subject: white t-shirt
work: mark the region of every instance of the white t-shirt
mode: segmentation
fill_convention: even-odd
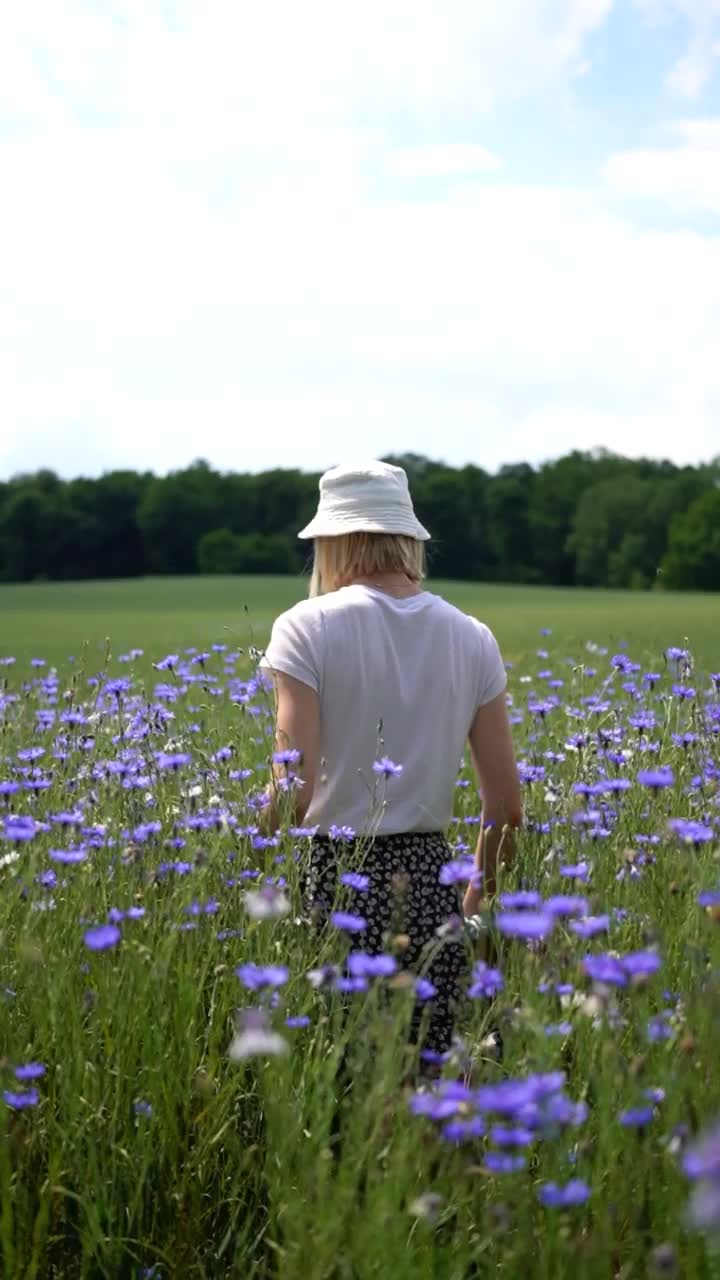
[[[496,640],[487,627],[430,592],[398,599],[371,587],[357,584],[301,602],[277,618],[261,666],[287,674],[315,689],[320,699],[321,765],[306,822],[326,834],[332,825],[352,827],[358,835],[445,830],[451,817],[454,786],[476,709],[498,696],[506,686],[506,673]],[[385,758],[402,767],[400,775],[378,775],[372,765]]]

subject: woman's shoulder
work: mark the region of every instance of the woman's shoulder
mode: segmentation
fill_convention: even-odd
[[[322,617],[321,597],[312,597],[301,600],[277,616],[274,627],[281,630],[285,627],[301,629],[310,628]]]
[[[465,630],[469,634],[479,634],[484,637],[492,634],[488,626],[474,615],[466,612],[450,602],[443,596],[436,595],[432,598],[437,604],[458,627]]]

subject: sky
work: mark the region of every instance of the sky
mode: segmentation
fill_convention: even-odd
[[[0,478],[47,466],[68,477],[128,467],[165,473],[202,457],[221,470],[320,469],[340,461],[407,451],[488,468],[596,448],[694,463],[720,454],[720,0],[238,0],[21,0],[0,14]]]

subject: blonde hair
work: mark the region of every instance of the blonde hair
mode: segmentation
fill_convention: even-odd
[[[403,573],[415,583],[420,583],[426,574],[425,550],[424,543],[409,536],[366,532],[355,532],[331,537],[315,538],[313,568],[310,586],[310,596],[317,596],[348,584],[354,578],[389,573]]]

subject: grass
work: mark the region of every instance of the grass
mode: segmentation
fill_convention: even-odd
[[[246,1277],[250,1280],[474,1280],[485,1276],[552,1280],[638,1280],[661,1275],[718,1280],[720,1259],[686,1215],[692,1188],[681,1167],[685,1147],[719,1118],[720,936],[716,908],[699,905],[698,894],[717,890],[720,849],[720,713],[709,671],[720,669],[714,599],[453,585],[448,595],[492,624],[509,659],[514,728],[524,784],[526,823],[515,865],[503,871],[501,887],[576,897],[569,911],[607,919],[594,937],[576,933],[559,914],[547,943],[537,946],[495,935],[503,987],[494,1001],[469,1000],[458,1022],[464,1046],[444,1068],[443,1120],[416,1114],[404,1037],[413,995],[403,980],[375,981],[342,1012],[335,992],[307,977],[326,962],[341,962],[352,941],[332,930],[318,936],[296,917],[308,839],[283,829],[270,843],[254,835],[255,800],[266,776],[273,712],[240,647],[266,636],[274,614],[303,593],[296,580],[213,579],[1,588],[1,650],[19,660],[0,669],[0,1274],[10,1280]],[[285,1051],[230,1060],[239,1007],[261,1007]],[[477,832],[478,799],[464,764],[450,836],[461,858]],[[634,980],[596,984],[586,962],[610,951],[645,969]],[[262,921],[248,914],[246,891],[261,881],[295,908]],[[541,1204],[544,1186],[571,1178],[587,1184],[588,1199],[565,1209]],[[505,1079],[522,1082],[527,1104],[502,1112],[476,1090]],[[244,988],[236,967],[287,965],[288,980],[255,993]],[[151,661],[218,641],[229,646],[206,661],[157,672]],[[655,688],[610,666],[623,640],[631,657],[662,677]],[[662,661],[663,650],[689,635],[697,665]],[[660,763],[673,769],[672,785],[652,791],[637,776]],[[87,946],[87,929],[118,921],[104,951]],[[352,1090],[340,1100],[337,1069],[347,1052]],[[684,840],[667,825],[671,816],[697,821]],[[556,705],[539,717],[529,707],[539,690]],[[164,768],[162,751],[181,751],[186,762]],[[492,1152],[517,1158],[512,1172],[499,1169]],[[482,949],[467,939],[468,964],[481,961]],[[480,1116],[486,1136],[462,1131]],[[576,788],[582,782],[600,788],[587,799]],[[26,1064],[37,1064],[37,1079],[22,1079]],[[566,662],[583,656],[595,673]],[[59,667],[32,668],[32,656]],[[144,656],[118,660],[135,645]]]
[[[99,661],[108,639],[115,654],[140,646],[157,658],[181,644],[203,648],[216,641],[247,647],[252,638],[266,640],[274,616],[307,593],[303,579],[275,577],[194,578],[0,586],[0,650],[21,658],[41,656],[55,664],[79,653],[85,643],[93,660]],[[462,608],[481,617],[495,632],[508,659],[515,660],[534,646],[542,627],[552,627],[553,639],[578,655],[586,641],[599,638],[614,649],[624,640],[632,650],[659,658],[666,646],[690,644],[699,662],[708,667],[717,656],[717,633],[720,620],[720,597],[713,595],[587,591],[556,588],[432,582],[428,585]]]

